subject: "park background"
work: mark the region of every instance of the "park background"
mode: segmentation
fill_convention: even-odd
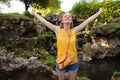
[[[77,36],[76,46],[78,51],[79,67],[78,75],[77,76],[77,80],[120,80],[120,25],[120,1],[118,0],[70,0],[72,1],[66,0],[1,0],[0,3],[0,58],[0,80],[52,80],[57,80],[56,76],[55,67],[55,58],[57,49],[56,48],[56,41],[55,34],[39,21],[31,14],[31,9],[32,7],[36,9],[39,15],[43,17],[47,20],[56,25],[59,25],[60,21],[60,18],[63,13],[69,11],[73,16],[74,26],[75,26],[81,23],[100,9],[98,8],[104,8],[105,10],[106,11],[88,25],[86,27],[83,31],[79,32]],[[14,8],[15,9],[11,8],[14,4],[17,4]],[[21,5],[16,3],[19,2],[23,4]],[[66,77],[67,79],[67,74]]]

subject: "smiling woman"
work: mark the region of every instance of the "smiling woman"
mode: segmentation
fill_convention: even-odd
[[[67,70],[69,73],[69,80],[75,80],[77,71],[78,71],[78,61],[77,56],[76,41],[76,37],[77,33],[86,27],[86,25],[96,18],[102,13],[104,12],[104,9],[102,8],[100,8],[99,11],[90,17],[82,23],[75,27],[73,27],[73,20],[71,14],[67,12],[63,14],[61,18],[60,24],[61,25],[57,26],[51,23],[38,14],[35,10],[34,8],[32,11],[33,15],[40,21],[56,34],[57,42],[57,48],[56,69],[58,77],[58,80],[64,80],[64,74]],[[62,63],[63,66],[65,66],[64,68],[61,68],[61,58],[64,58],[60,56],[64,55],[65,54],[66,54],[67,54],[66,60],[63,60],[62,62],[65,61],[70,65],[66,65],[68,66],[64,65],[64,63]],[[67,59],[69,61],[66,61]],[[70,64],[69,63],[70,60]],[[70,58],[67,58],[68,57]]]

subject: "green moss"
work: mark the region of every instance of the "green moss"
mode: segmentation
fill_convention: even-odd
[[[83,47],[83,52],[90,56],[93,56],[95,51],[95,50],[91,48],[91,43],[87,42],[89,43],[86,43]]]
[[[114,72],[114,76],[116,77],[120,77],[120,72]]]
[[[19,53],[17,53],[17,56],[22,57],[28,59],[31,57],[37,57],[38,61],[39,60],[44,64],[51,67],[52,69],[54,67],[55,63],[55,58],[51,55],[44,49],[43,48],[39,49],[40,48],[34,48],[34,50],[32,51],[25,51],[27,50],[23,51],[25,50],[22,51],[21,49]]]
[[[30,18],[34,18],[34,16],[28,11],[26,11],[22,13],[24,14],[24,15]]]
[[[14,49],[16,46],[16,42],[14,41],[7,43],[6,46],[5,46],[8,51],[10,51],[14,50]]]
[[[42,34],[38,35],[38,40],[40,41],[44,40],[48,37],[53,38],[54,37],[53,32],[49,31],[51,32],[46,32]]]
[[[43,64],[50,66],[52,69],[54,67],[55,63],[55,58],[47,52],[45,51],[46,52],[42,53],[41,57],[40,61],[41,60]]]
[[[7,18],[11,20],[13,19],[22,20],[32,20],[32,19],[25,15],[17,13],[9,13],[7,14],[3,13],[5,14],[0,13],[0,18]]]
[[[112,75],[112,80],[120,80],[120,72],[114,72],[113,77]]]

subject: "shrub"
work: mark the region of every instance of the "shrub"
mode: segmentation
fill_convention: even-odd
[[[24,15],[29,17],[30,18],[34,18],[34,16],[28,11],[23,12]]]

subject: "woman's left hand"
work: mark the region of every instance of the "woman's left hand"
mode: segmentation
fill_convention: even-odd
[[[100,12],[104,12],[105,11],[104,8],[100,8],[99,10]]]

